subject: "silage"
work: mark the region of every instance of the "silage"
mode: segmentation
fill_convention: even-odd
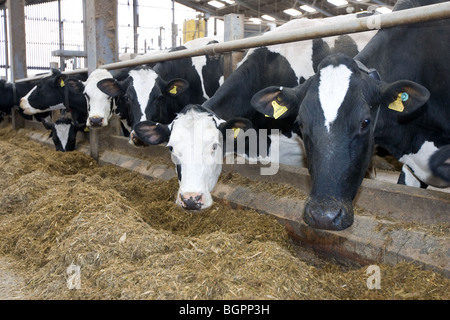
[[[251,210],[233,210],[217,202],[209,209],[197,213],[187,212],[176,206],[174,200],[178,185],[176,178],[169,181],[150,181],[135,173],[112,166],[98,167],[91,158],[78,152],[60,153],[47,149],[8,129],[0,129],[0,165],[5,177],[0,184],[2,195],[0,202],[0,252],[13,257],[26,274],[25,298],[34,299],[371,299],[448,299],[448,280],[440,275],[405,263],[392,267],[382,265],[382,290],[367,290],[365,267],[347,270],[335,265],[318,266],[301,260],[295,255],[285,230],[273,217],[259,214]],[[71,273],[67,269],[72,265],[80,267],[80,288],[69,289]]]

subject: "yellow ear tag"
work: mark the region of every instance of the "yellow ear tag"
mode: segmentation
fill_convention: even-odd
[[[236,139],[241,129],[239,128],[233,128],[234,136],[235,140]]]
[[[288,108],[286,106],[282,106],[280,105],[275,101],[273,101],[272,104],[273,110],[274,108],[273,117],[275,119],[277,119],[282,115],[288,111]]]
[[[404,106],[402,100],[402,94],[399,94],[396,100],[390,104],[389,104],[388,108],[395,111],[399,112],[403,112],[404,108]]]
[[[62,78],[60,81],[60,87],[64,87],[65,85],[64,81]]]
[[[177,93],[177,86],[173,86],[173,87],[169,92],[172,94],[176,95]]]

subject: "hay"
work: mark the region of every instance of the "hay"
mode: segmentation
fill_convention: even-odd
[[[449,281],[440,275],[405,263],[392,267],[382,265],[381,290],[367,290],[365,268],[347,269],[323,263],[318,265],[300,260],[293,250],[285,230],[273,217],[259,214],[251,210],[234,210],[217,203],[208,209],[197,213],[188,213],[173,204],[178,186],[176,178],[169,181],[150,181],[135,173],[112,166],[98,167],[91,158],[78,152],[60,153],[42,147],[10,129],[0,129],[0,165],[4,178],[0,183],[0,255],[14,258],[17,270],[25,273],[26,287],[21,288],[21,298],[34,299],[449,299]],[[75,283],[70,266],[80,266],[80,283]],[[79,285],[79,289],[70,289],[74,283]]]

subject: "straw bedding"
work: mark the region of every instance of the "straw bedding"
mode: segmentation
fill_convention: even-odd
[[[259,214],[251,210],[234,210],[218,203],[200,213],[188,213],[176,206],[174,200],[178,186],[177,180],[164,181],[148,180],[135,173],[109,165],[100,167],[90,157],[78,152],[58,153],[31,141],[23,134],[5,128],[0,130],[0,168],[3,176],[0,182],[0,255],[14,261],[15,267],[24,279],[21,298],[32,299],[449,299],[449,280],[439,274],[405,263],[393,267],[381,265],[381,290],[367,290],[366,266],[351,269],[314,259],[301,260],[293,249],[285,230],[273,217]],[[78,267],[79,282],[74,282],[72,267]]]

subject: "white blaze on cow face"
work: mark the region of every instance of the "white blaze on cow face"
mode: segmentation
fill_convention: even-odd
[[[89,113],[87,122],[87,126],[107,126],[108,122],[112,115],[111,104],[111,98],[100,90],[97,86],[97,84],[100,80],[108,78],[112,78],[111,73],[106,70],[102,69],[95,69],[91,74],[87,80],[84,84],[85,87],[84,92],[87,101]]]
[[[149,101],[149,97],[151,92],[153,88],[156,84],[156,80],[158,76],[154,70],[150,69],[141,69],[137,70],[130,70],[129,75],[133,80],[133,85],[141,112],[142,115],[138,122],[146,120],[145,111]]]
[[[223,159],[222,142],[222,138],[221,133],[217,126],[224,121],[217,118],[208,113],[190,110],[185,114],[181,114],[173,121],[170,139],[167,145],[172,149],[172,156],[173,160],[177,166],[177,172],[180,180],[179,183],[180,187],[178,193],[176,203],[183,207],[187,207],[184,199],[188,199],[191,197],[202,205],[197,209],[203,209],[212,205],[212,201],[211,192],[216,184],[221,172]]]
[[[319,99],[325,118],[325,125],[329,132],[331,123],[336,119],[338,111],[343,102],[349,88],[350,81],[350,77],[352,73],[348,67],[344,65],[334,66],[330,65],[320,70]]]

